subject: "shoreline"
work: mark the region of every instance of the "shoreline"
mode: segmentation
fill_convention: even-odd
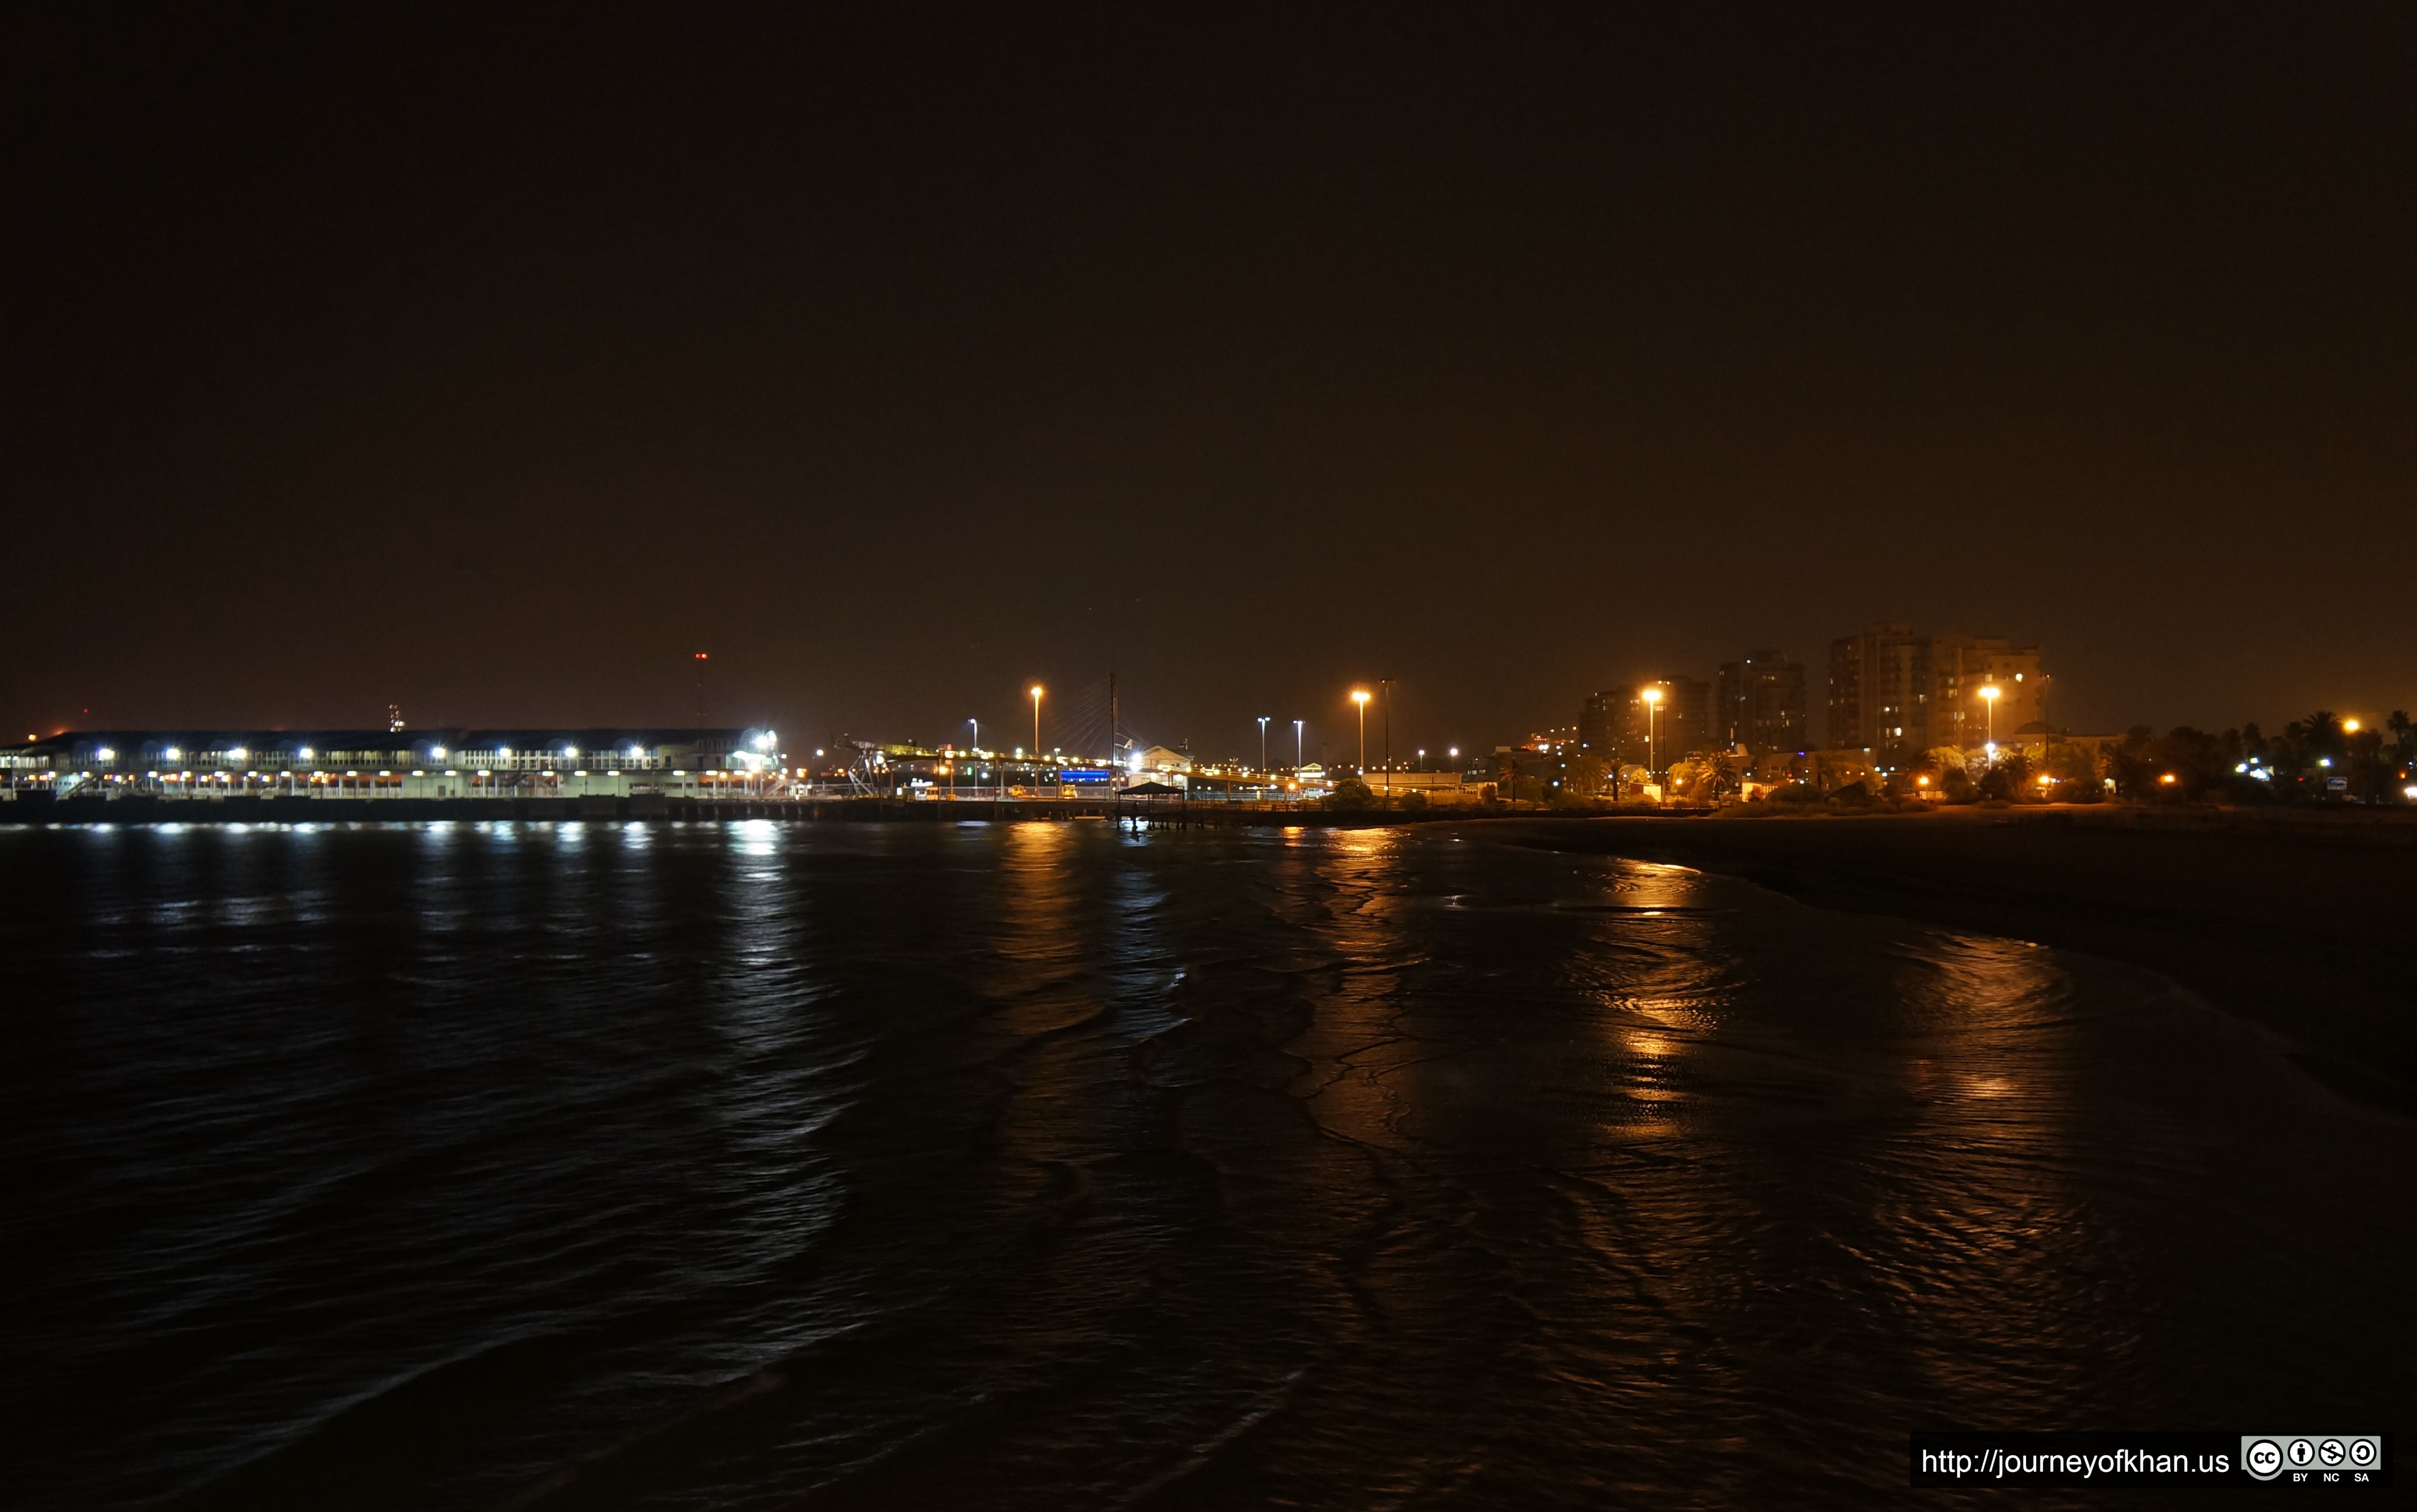
[[[2359,823],[2369,816],[2196,814],[2021,809],[1831,820],[1700,819],[1678,825],[1618,818],[1536,822],[1513,843],[1673,864],[1739,877],[1818,909],[1887,915],[2073,950],[2156,971],[2236,1018],[2275,1036],[2288,1058],[2334,1092],[2375,1110],[2417,1116],[2417,824]]]
[[[844,799],[682,802],[616,799],[234,799],[166,803],[72,801],[0,808],[0,828],[112,824],[364,824],[443,822],[773,822],[908,823],[1133,821],[1151,828],[1355,828],[1470,824],[1510,843],[1676,864],[1739,877],[1813,906],[2021,939],[2144,967],[2172,979],[2235,1018],[2274,1035],[2290,1059],[2335,1092],[2372,1108],[2417,1116],[2417,810],[2197,809],[2105,806],[1969,807],[1893,814],[1533,813],[1440,808],[1425,812],[1228,809],[1221,804]]]

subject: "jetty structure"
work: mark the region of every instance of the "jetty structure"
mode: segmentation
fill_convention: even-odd
[[[0,748],[0,820],[100,820],[483,817],[633,817],[691,814],[808,816],[863,804],[893,809],[975,803],[1091,807],[1165,798],[1294,804],[1323,794],[1324,785],[1295,776],[1193,766],[1156,747],[1115,758],[837,739],[830,747],[792,755],[772,728],[409,729],[397,718],[388,729],[294,731],[72,731]]]
[[[765,795],[782,780],[786,758],[775,731],[752,729],[389,730],[69,732],[0,749],[0,779],[10,798],[219,800],[241,797],[423,799]]]

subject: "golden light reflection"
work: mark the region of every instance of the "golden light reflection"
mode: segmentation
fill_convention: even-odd
[[[1078,966],[1083,948],[1071,860],[1084,832],[1065,824],[1029,821],[997,829],[1000,913],[992,942],[996,968],[989,985],[993,997],[1011,1001],[1060,979]]]
[[[1874,1158],[1888,1171],[1888,1200],[1868,1249],[1883,1263],[1922,1277],[1937,1343],[1911,1357],[1941,1395],[2004,1393],[2005,1378],[1983,1361],[1990,1357],[2054,1359],[2083,1371],[2122,1336],[2121,1326],[2088,1305],[2076,1307],[2069,1278],[2100,1269],[2103,1234],[2075,1187],[2075,1167],[2093,1154],[2075,1119],[2075,986],[2053,951],[2022,941],[1936,934],[1922,941],[1895,994],[1922,1051],[1902,1060],[1899,1083],[1913,1114]],[[2077,1388],[2077,1377],[2035,1382],[2060,1392]]]
[[[1287,910],[1313,926],[1339,974],[1317,998],[1315,1020],[1286,1049],[1308,1067],[1297,1086],[1320,1124],[1353,1141],[1383,1147],[1400,1142],[1400,1122],[1418,1099],[1414,1079],[1426,1053],[1401,1022],[1401,968],[1416,957],[1401,912],[1410,904],[1397,866],[1406,843],[1393,829],[1322,830],[1300,849],[1310,865],[1286,881],[1296,903]]]
[[[1622,1006],[1665,1027],[1694,1033],[1707,1032],[1717,1027],[1722,1018],[1723,998],[1714,995],[1703,995],[1624,1000]]]

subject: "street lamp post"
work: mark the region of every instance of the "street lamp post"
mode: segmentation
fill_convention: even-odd
[[[1268,763],[1268,730],[1271,717],[1257,717],[1262,748],[1262,762],[1260,770],[1263,778],[1267,775],[1269,769]]]
[[[1383,733],[1383,761],[1385,788],[1389,798],[1391,774],[1390,749],[1390,692],[1392,679],[1383,679],[1379,685],[1383,697],[1382,729]]]
[[[1032,788],[1034,796],[1038,796],[1038,767],[1041,755],[1041,708],[1044,689],[1041,685],[1034,685],[1028,691],[1033,703],[1033,722],[1034,737],[1033,742],[1034,778]]]
[[[1358,707],[1359,745],[1359,774],[1364,782],[1365,758],[1365,710],[1371,696],[1366,690],[1353,690],[1350,696]]]
[[[1995,684],[1985,684],[1978,690],[1984,703],[1986,713],[1986,747],[1994,756],[1994,709],[2001,690]]]
[[[1293,721],[1296,728],[1296,774],[1305,764],[1304,748],[1303,744],[1305,720],[1297,718]]]
[[[1663,694],[1661,688],[1649,687],[1643,690],[1641,695],[1648,707],[1649,718],[1648,758],[1647,766],[1649,778],[1655,777],[1657,770],[1655,764],[1655,718]]]

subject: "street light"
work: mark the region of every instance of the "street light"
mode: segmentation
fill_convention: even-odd
[[[1359,774],[1364,779],[1365,762],[1365,710],[1371,696],[1365,689],[1352,691],[1350,697],[1358,706],[1359,731]]]
[[[1268,769],[1267,734],[1271,717],[1257,717],[1262,747],[1262,756],[1261,772],[1264,776]]]
[[[1298,718],[1293,721],[1296,727],[1296,773],[1304,764],[1303,745],[1303,733],[1305,721]]]
[[[1994,684],[1985,684],[1978,689],[1987,711],[1987,745],[1994,750],[1994,711],[1995,705],[2001,693],[2001,689]]]
[[[1648,687],[1640,694],[1648,708],[1649,719],[1648,760],[1647,766],[1649,777],[1656,772],[1655,760],[1655,717],[1664,695],[1660,688]]]
[[[1041,709],[1044,689],[1041,685],[1034,685],[1028,691],[1033,702],[1034,732],[1033,750],[1037,761],[1041,751]]]
[[[1383,754],[1386,790],[1390,796],[1391,769],[1390,741],[1390,717],[1391,679],[1380,680],[1380,688],[1383,691]]]

